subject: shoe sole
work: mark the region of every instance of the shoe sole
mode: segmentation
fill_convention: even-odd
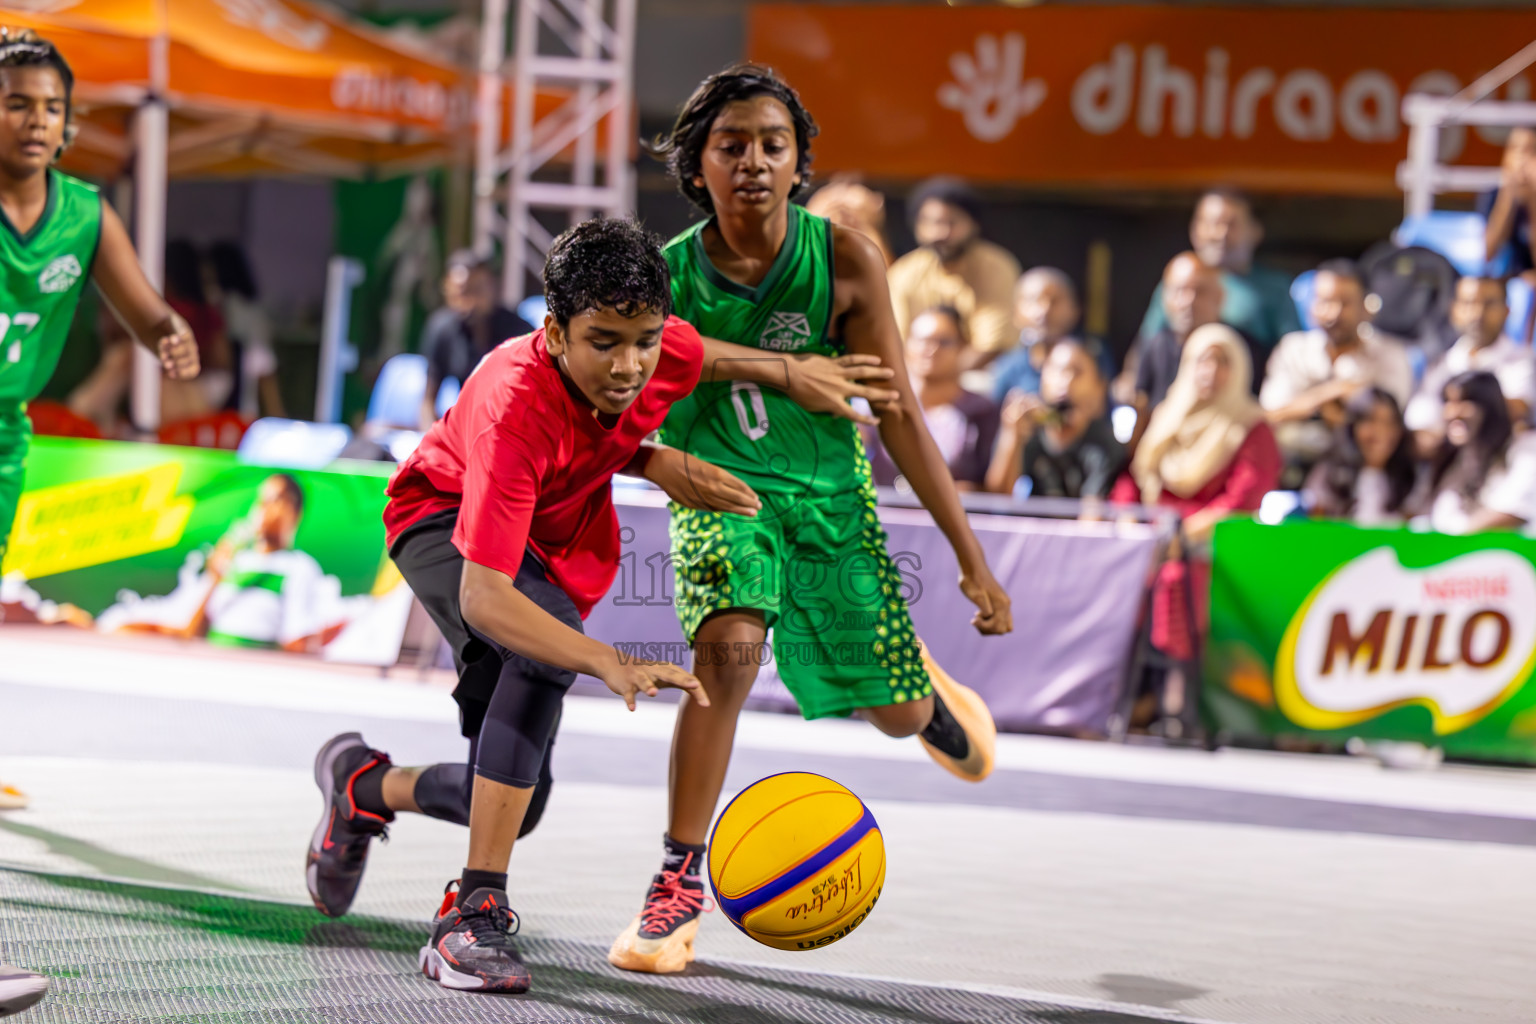
[[[921,646],[922,659],[936,693],[943,701],[967,736],[971,749],[971,756],[962,764],[919,737],[923,746],[933,760],[957,777],[967,782],[980,782],[989,776],[994,769],[997,729],[989,709],[978,693],[954,680],[932,659],[925,644]]]
[[[456,971],[430,944],[422,947],[419,953],[419,966],[423,975],[443,987],[459,991],[472,991],[505,994],[520,994],[528,991],[532,978],[526,977],[511,979],[501,984],[487,985],[485,978]]]
[[[0,998],[0,1017],[16,1014],[32,1006],[41,1000],[46,993],[49,986],[49,979],[40,975],[33,978],[11,978],[0,980],[0,987],[6,991]]]
[[[697,918],[684,924],[664,940],[641,940],[638,934],[641,921],[638,915],[615,941],[608,954],[609,963],[620,969],[639,973],[668,974],[682,972],[695,958],[694,942],[700,922]]]
[[[353,732],[337,735],[322,746],[317,754],[314,767],[314,779],[323,796],[323,809],[306,856],[306,884],[316,909],[327,916],[340,917],[350,908],[350,904],[334,912],[325,906],[319,894],[317,860],[323,852],[323,844],[328,831],[334,807],[334,767],[338,758],[353,747],[366,745],[360,733]]]

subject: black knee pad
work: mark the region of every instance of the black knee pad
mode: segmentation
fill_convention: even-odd
[[[547,803],[553,782],[551,769],[553,748],[555,736],[552,732],[540,769],[540,773],[519,833],[519,838],[526,836],[534,830],[541,818]],[[557,713],[554,729],[558,730],[561,715]]]
[[[469,766],[465,764],[439,764],[427,768],[418,777],[414,790],[414,799],[425,815],[462,825],[468,826],[472,779]]]

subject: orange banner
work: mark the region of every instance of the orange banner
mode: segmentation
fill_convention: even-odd
[[[152,37],[163,33],[168,41],[167,94],[172,101],[324,120],[333,131],[377,134],[379,128],[412,127],[440,134],[465,123],[469,115],[467,82],[461,69],[406,51],[378,31],[299,0],[29,0],[17,11],[0,1],[0,24],[31,27],[56,42],[74,68],[84,102],[109,102],[121,86],[149,87]]]
[[[1536,37],[1536,16],[1526,11],[1268,10],[1159,6],[1034,8],[770,4],[752,7],[748,49],[753,59],[775,66],[796,88],[823,129],[814,146],[818,171],[859,171],[880,177],[913,178],[948,172],[986,181],[1035,184],[1196,187],[1218,182],[1261,190],[1383,194],[1395,192],[1395,167],[1406,157],[1407,131],[1400,118],[1402,96],[1410,91],[1450,95]],[[1454,163],[1491,166],[1500,159],[1496,133],[1488,129],[1454,129],[1442,134],[1442,157]],[[1536,72],[1526,72],[1498,93],[1499,98],[1528,99]]]

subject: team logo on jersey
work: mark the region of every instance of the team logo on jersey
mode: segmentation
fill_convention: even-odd
[[[811,330],[807,315],[802,313],[776,312],[771,315],[769,322],[759,338],[758,346],[762,349],[776,351],[794,351],[804,347],[811,342]]]
[[[66,292],[76,283],[82,275],[83,271],[76,257],[70,254],[54,259],[40,274],[38,280],[39,289],[44,293],[52,294]]]

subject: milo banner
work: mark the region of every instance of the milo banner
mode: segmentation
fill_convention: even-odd
[[[412,595],[386,556],[381,518],[388,466],[353,462],[348,472],[279,470],[240,463],[230,452],[180,447],[38,438],[28,459],[26,483],[0,576],[0,622],[29,622],[117,633],[149,633],[322,655],[327,660],[384,665],[397,661]]]
[[[1210,727],[1236,736],[1307,734],[1340,742],[1354,736],[1418,741],[1463,756],[1536,762],[1536,542],[1509,532],[1462,537],[1366,529],[1335,523],[1295,523],[1273,526],[1233,521],[1217,526],[1211,596],[1211,630],[1205,669],[1204,707]]]

